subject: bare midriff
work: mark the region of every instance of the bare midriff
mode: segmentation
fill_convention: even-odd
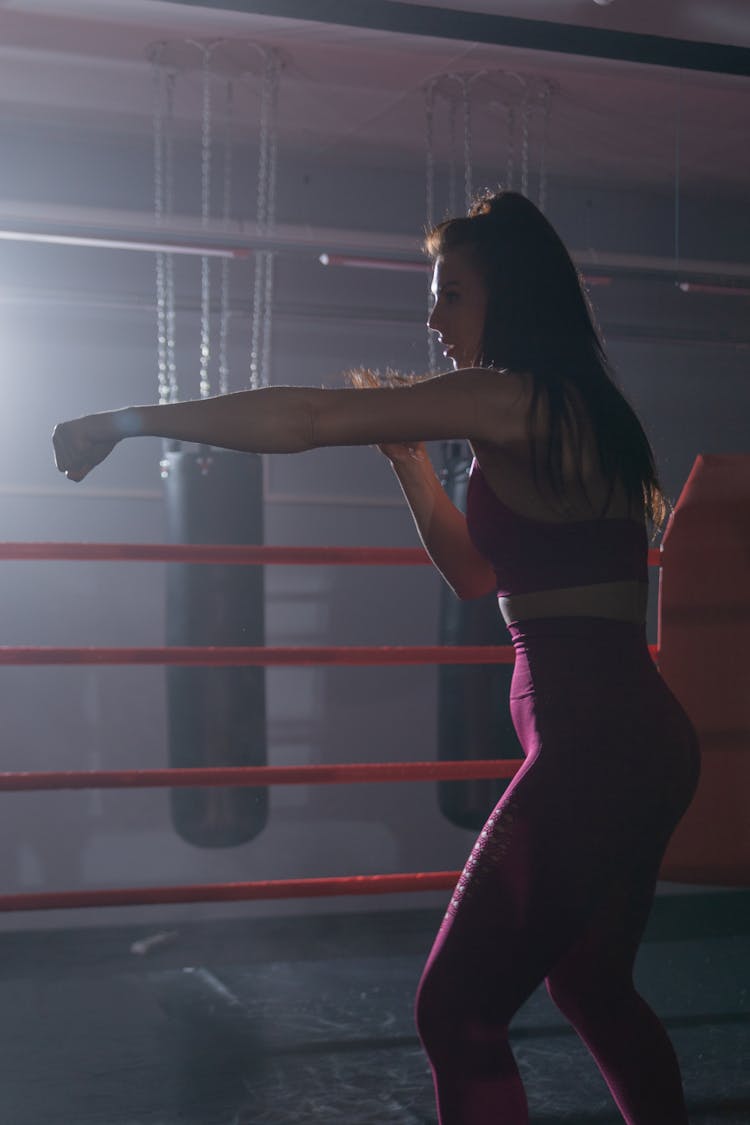
[[[530,619],[554,617],[597,617],[640,624],[645,623],[648,598],[648,583],[632,581],[621,581],[583,586],[556,589],[499,597],[498,602],[506,624]]]

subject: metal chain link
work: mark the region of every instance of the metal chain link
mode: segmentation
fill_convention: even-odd
[[[211,57],[213,45],[200,47],[203,51],[202,80],[201,174],[201,222],[203,229],[207,227],[210,214],[212,138],[212,82]],[[211,286],[210,261],[208,257],[204,255],[201,259],[201,317],[200,340],[200,378],[199,391],[201,399],[211,396],[210,372]]]
[[[201,398],[206,398],[210,396],[211,390],[209,375],[210,349],[210,276],[209,259],[204,256],[201,260],[201,318],[200,341],[200,362],[199,366],[200,374],[199,393]]]
[[[464,127],[464,162],[465,184],[465,206],[467,213],[471,205],[473,194],[472,137],[472,105],[470,93],[470,83],[466,75],[460,76],[462,92]]]
[[[435,223],[435,167],[434,134],[435,90],[436,81],[432,80],[425,89],[425,129],[426,151],[426,221],[428,230],[432,229]],[[428,369],[432,374],[436,373],[438,360],[436,335],[428,327],[427,333]],[[431,290],[428,286],[427,297],[427,318],[431,315],[433,301]]]
[[[176,74],[164,66],[164,42],[152,51],[154,92],[153,116],[154,200],[155,222],[160,223],[174,210],[174,99]],[[275,222],[278,143],[277,138],[278,101],[281,61],[277,52],[257,46],[264,59],[260,114],[260,136],[257,207],[259,232],[270,233]],[[157,312],[157,363],[159,402],[178,401],[175,355],[175,294],[174,255],[163,250],[155,253]],[[270,377],[275,256],[271,250],[256,253],[251,360],[251,386],[266,385]],[[212,55],[220,40],[209,44],[186,40],[202,53],[201,170],[201,225],[205,232],[211,217],[213,128],[213,81]],[[201,398],[210,396],[211,326],[211,267],[208,255],[201,256],[201,301],[199,369]],[[220,394],[229,391],[230,260],[224,257],[221,264],[221,307],[218,356]],[[231,217],[234,131],[234,87],[230,78],[227,82],[224,151],[223,216],[227,225]]]
[[[176,363],[176,331],[174,261],[174,254],[167,252],[165,263],[166,299],[166,353],[168,394],[170,402],[178,402],[179,392]],[[165,211],[170,217],[174,212],[174,114],[176,73],[170,70],[166,75],[166,117],[165,140]]]
[[[456,98],[452,96],[449,99],[449,149],[450,153],[449,162],[448,205],[448,212],[451,216],[455,216],[457,212],[457,200],[456,193],[457,179],[456,140],[458,103]]]
[[[429,228],[433,228],[435,221],[435,170],[434,137],[435,87],[435,81],[431,81],[425,91],[426,139],[426,221]]]
[[[259,122],[260,126],[256,213],[258,234],[267,233],[269,181],[269,152],[271,97],[270,80],[271,76],[269,52],[263,51],[264,61],[262,76]],[[264,341],[265,310],[267,287],[267,255],[265,251],[257,250],[255,257],[250,362],[250,387],[257,390],[264,383],[263,357],[265,348]]]
[[[225,257],[221,262],[221,303],[219,345],[219,394],[229,393],[229,379],[228,338],[231,315],[230,298],[230,259]],[[234,100],[234,88],[231,79],[226,84],[225,102],[223,218],[226,226],[230,221],[232,199]]]
[[[154,184],[154,216],[157,226],[163,222],[164,206],[164,115],[163,92],[164,78],[162,63],[164,43],[157,45],[153,61],[153,162]],[[166,281],[165,264],[165,255],[163,251],[157,251],[155,255],[157,331],[157,386],[159,403],[163,404],[169,401],[169,387],[167,375]]]
[[[261,345],[262,301],[261,295],[265,288],[265,253],[257,250],[255,257],[251,340],[250,361],[250,388],[255,389],[261,386]]]
[[[280,66],[277,54],[270,50],[268,79],[269,87],[268,155],[267,213],[266,218],[267,233],[272,233],[275,224],[278,144],[278,107]],[[269,250],[266,255],[266,269],[263,299],[263,322],[261,363],[262,385],[269,386],[271,378],[273,294],[275,271],[275,253]]]
[[[530,120],[530,103],[528,91],[524,83],[524,92],[521,111],[522,130],[521,143],[521,194],[528,199],[529,192],[529,142]]]
[[[262,293],[265,275],[265,257],[263,252],[258,250],[255,255],[250,360],[250,387],[256,390],[261,384],[261,343]],[[260,125],[256,212],[256,217],[258,232],[262,232],[264,228],[267,174],[266,121],[267,83],[264,69],[262,80],[259,119]]]
[[[509,99],[506,107],[507,129],[507,149],[506,172],[506,189],[513,190],[514,183],[515,143],[515,108]]]
[[[551,115],[551,98],[553,90],[551,83],[546,83],[541,95],[542,113],[542,131],[540,151],[538,204],[540,211],[545,212],[547,200],[547,153],[549,142],[549,131]]]
[[[278,151],[278,109],[280,78],[280,61],[277,54],[271,50],[269,54],[269,101],[268,146],[269,150],[268,159],[267,218],[267,225],[270,231],[275,224],[276,210],[277,161]]]
[[[677,77],[677,100],[675,130],[674,157],[674,254],[675,270],[679,270],[681,250],[680,244],[681,224],[680,210],[681,198],[681,158],[683,115],[683,95],[682,72],[678,70]]]

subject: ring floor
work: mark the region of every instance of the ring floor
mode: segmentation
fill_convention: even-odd
[[[420,909],[305,916],[302,902],[298,916],[193,923],[179,927],[171,940],[137,956],[131,945],[168,925],[7,932],[0,935],[0,1125],[436,1125],[431,1077],[413,1025],[414,992],[442,912]],[[666,1022],[682,1065],[693,1125],[746,1125],[750,1120],[750,1023],[747,969],[750,962],[750,891],[702,892],[658,896],[636,967],[638,987]],[[591,1057],[540,988],[511,1025],[512,1040],[527,1089],[533,1125],[604,1125],[621,1121]]]

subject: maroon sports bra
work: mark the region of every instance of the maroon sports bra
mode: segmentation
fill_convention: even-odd
[[[645,525],[627,518],[555,522],[526,517],[510,509],[495,495],[475,458],[471,468],[466,505],[467,528],[473,544],[492,566],[496,575],[498,596],[503,597],[538,591],[629,580],[648,582],[647,556],[648,543]]]

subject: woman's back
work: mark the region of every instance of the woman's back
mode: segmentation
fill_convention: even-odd
[[[557,523],[601,518],[603,512],[605,519],[630,519],[643,526],[645,519],[643,503],[630,501],[620,479],[611,488],[602,471],[592,424],[581,393],[571,387],[569,393],[573,406],[574,428],[563,427],[561,435],[562,455],[562,490],[557,493],[542,467],[535,476],[533,469],[533,452],[530,440],[507,442],[495,445],[474,442],[474,451],[485,479],[498,499],[511,510],[527,518]],[[549,435],[549,412],[543,400],[533,422],[533,434],[537,443],[537,464],[542,463]],[[525,410],[530,408],[533,384],[530,376],[507,375],[498,371],[498,377],[517,379]]]

